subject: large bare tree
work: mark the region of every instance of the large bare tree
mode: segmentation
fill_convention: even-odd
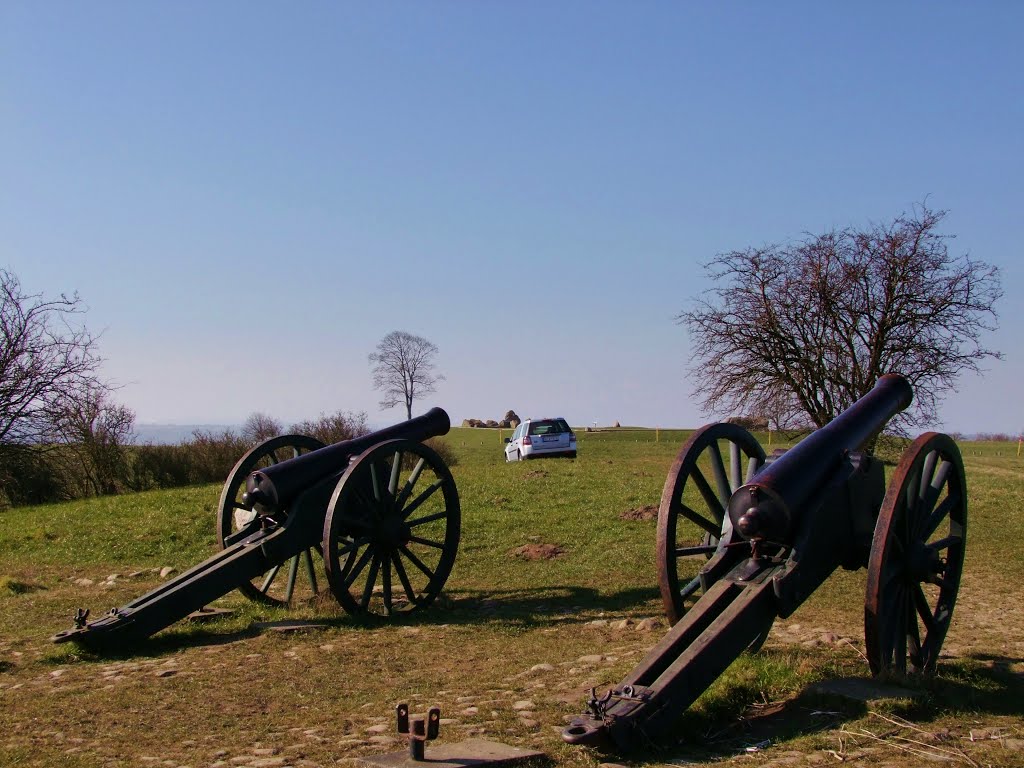
[[[0,444],[36,444],[48,441],[68,401],[87,399],[83,395],[107,388],[97,375],[102,361],[97,352],[97,339],[80,322],[84,307],[77,294],[53,299],[24,292],[16,275],[0,267]]]
[[[49,501],[80,492],[110,492],[117,489],[119,472],[123,469],[123,445],[130,440],[134,413],[110,401],[110,386],[99,378],[100,360],[96,337],[81,323],[85,308],[77,294],[49,298],[24,291],[16,274],[0,267],[0,504]],[[76,491],[70,489],[75,483],[83,486]]]
[[[997,317],[993,306],[1002,294],[997,268],[963,255],[949,254],[950,235],[939,234],[938,228],[946,214],[922,204],[892,220],[857,229],[834,230],[795,242],[719,254],[703,266],[716,286],[676,319],[688,329],[692,346],[690,374],[703,407],[709,412],[766,415],[781,428],[808,423],[822,427],[866,392],[888,371],[906,375],[915,390],[915,406],[900,419],[906,426],[934,421],[937,405],[963,372],[978,372],[984,359],[1002,357],[983,345],[984,332],[995,329]]]
[[[407,418],[412,418],[412,405],[416,397],[435,391],[437,382],[444,380],[444,376],[434,373],[434,359],[438,351],[437,346],[422,337],[402,331],[393,331],[382,338],[375,351],[367,357],[372,365],[374,387],[382,392],[384,397],[379,404],[382,409],[390,408],[402,403],[406,406]]]

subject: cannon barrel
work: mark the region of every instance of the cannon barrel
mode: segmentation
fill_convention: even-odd
[[[787,543],[794,529],[797,516],[831,479],[846,453],[862,449],[879,434],[891,418],[910,405],[914,393],[907,379],[898,374],[888,374],[881,377],[872,389],[827,425],[817,430],[758,473],[755,479],[737,489],[729,499],[728,512],[733,526],[745,539],[759,539]]]
[[[422,415],[364,436],[336,443],[252,473],[246,480],[245,502],[266,510],[273,510],[285,508],[302,492],[323,480],[345,470],[351,458],[384,441],[398,439],[421,441],[446,434],[450,428],[450,416],[441,408],[435,407]]]

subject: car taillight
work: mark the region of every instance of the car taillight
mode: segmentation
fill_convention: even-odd
[[[569,438],[570,442],[576,442],[576,437],[574,433],[570,433]]]
[[[522,440],[522,444],[525,446],[526,445],[532,445],[532,442],[530,437],[528,436],[524,436]]]

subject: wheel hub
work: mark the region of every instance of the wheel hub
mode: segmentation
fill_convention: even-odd
[[[409,527],[399,514],[392,510],[382,514],[377,519],[374,532],[375,543],[379,546],[394,549],[408,541],[410,534]]]
[[[944,565],[937,552],[932,550],[922,541],[916,541],[911,544],[907,553],[905,571],[909,580],[919,583],[933,580],[936,576],[940,576],[944,569]]]

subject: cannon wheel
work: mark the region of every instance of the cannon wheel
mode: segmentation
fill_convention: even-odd
[[[954,441],[946,435],[932,432],[923,434],[906,450],[892,477],[876,525],[869,558],[865,616],[865,635],[868,660],[873,674],[890,673],[905,675],[908,670],[915,673],[933,673],[950,621],[958,592],[964,557],[967,522],[966,483],[961,455]]]
[[[336,486],[325,521],[323,543],[326,571],[331,590],[342,607],[350,613],[386,616],[425,607],[437,598],[454,564],[460,537],[461,512],[456,486],[449,470],[435,450],[412,440],[394,440],[375,445],[354,459]]]
[[[700,578],[690,575],[690,567],[684,576],[680,574],[680,563],[696,557],[710,558],[716,551],[722,534],[728,500],[735,489],[751,479],[765,461],[765,452],[751,433],[738,425],[719,423],[702,427],[684,444],[669,472],[662,494],[658,518],[657,541],[657,565],[660,590],[667,617],[674,625],[686,612],[686,602],[700,590]],[[723,448],[728,459],[728,468],[723,457]],[[695,541],[693,537],[702,534],[701,540]]]
[[[217,526],[218,543],[223,550],[227,537],[255,521],[256,513],[241,501],[246,479],[251,472],[323,447],[324,443],[312,437],[301,435],[284,435],[269,439],[245,453],[234,466],[223,487],[218,507]],[[313,555],[317,548],[309,548],[283,564],[275,566],[259,577],[242,583],[238,588],[247,598],[268,605],[285,607],[300,598],[309,599],[316,598],[322,588],[323,578],[318,583],[317,570],[323,577],[323,569]],[[304,585],[298,586],[298,573],[304,572]]]

